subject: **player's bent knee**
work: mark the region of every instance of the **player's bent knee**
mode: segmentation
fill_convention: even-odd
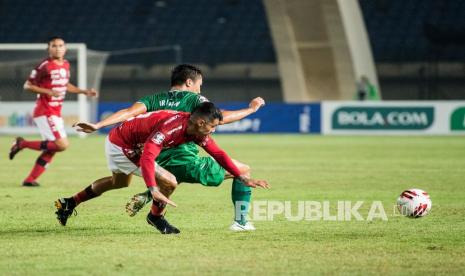
[[[177,188],[178,183],[176,177],[172,176],[174,177],[170,177],[169,181],[167,181],[167,185],[170,189],[174,189],[173,190]]]
[[[177,186],[178,183],[176,178],[173,174],[171,177],[170,175],[169,181],[173,184],[171,185]]]
[[[55,143],[57,147],[57,151],[62,151],[66,150],[69,146],[69,142],[67,141],[55,141]]]
[[[63,146],[65,145],[57,145],[57,151],[61,152],[66,150],[68,146],[67,145]]]
[[[169,190],[175,190],[177,187],[178,183],[175,177],[173,175],[172,177],[168,177],[161,179],[157,179],[161,188]]]

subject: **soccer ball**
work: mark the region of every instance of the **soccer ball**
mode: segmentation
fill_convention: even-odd
[[[428,193],[420,189],[409,189],[404,191],[403,191],[397,200],[397,206],[401,214],[410,217],[417,218],[422,217],[428,214],[432,206],[432,202]]]

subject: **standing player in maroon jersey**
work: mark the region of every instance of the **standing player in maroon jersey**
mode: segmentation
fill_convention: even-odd
[[[223,118],[221,111],[210,102],[204,102],[194,109],[192,113],[164,110],[146,113],[130,119],[119,126],[111,130],[106,140],[106,154],[108,165],[113,174],[109,182],[107,177],[95,181],[85,189],[71,197],[58,199],[55,203],[57,218],[62,225],[66,225],[67,220],[78,204],[98,196],[109,190],[127,187],[133,174],[143,177],[145,183],[151,192],[153,200],[152,208],[147,217],[147,222],[156,228],[163,234],[176,234],[180,232],[177,228],[169,224],[162,215],[166,204],[177,206],[168,198],[177,186],[176,179],[172,174],[161,167],[154,161],[163,149],[177,146],[184,143],[192,141],[199,145],[217,161],[229,174],[240,179],[246,186],[268,188],[268,183],[263,180],[254,180],[249,177],[249,167],[237,161],[231,159],[223,150],[219,148],[210,136]],[[172,185],[157,185],[157,181],[163,181]]]
[[[51,37],[48,42],[48,51],[49,57],[41,62],[31,73],[24,85],[24,90],[37,94],[37,99],[33,115],[33,119],[38,128],[42,137],[42,141],[28,141],[21,137],[17,137],[10,151],[9,156],[11,161],[19,151],[26,148],[38,151],[42,151],[29,175],[23,182],[23,186],[35,187],[40,185],[36,180],[45,170],[56,152],[64,151],[69,144],[61,115],[61,111],[66,92],[78,94],[84,94],[88,96],[96,96],[98,92],[93,89],[89,89],[82,90],[69,82],[70,74],[70,64],[64,57],[66,53],[66,46],[64,40],[59,37]]]

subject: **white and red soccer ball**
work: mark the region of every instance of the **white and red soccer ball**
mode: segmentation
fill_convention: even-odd
[[[427,215],[430,210],[432,206],[432,202],[428,193],[420,189],[409,189],[404,191],[403,191],[397,200],[397,206],[401,214],[409,217],[418,218]]]

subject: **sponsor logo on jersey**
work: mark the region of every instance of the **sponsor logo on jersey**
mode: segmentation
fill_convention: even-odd
[[[63,68],[61,68],[59,69],[51,70],[50,72],[50,76],[52,81],[52,85],[63,85],[63,86],[67,84],[69,80],[67,76],[67,70]]]
[[[52,80],[51,84],[54,85],[60,85],[64,86],[68,83],[68,79],[59,79],[55,80]]]
[[[181,116],[178,115],[176,115],[172,117],[167,120],[162,124],[165,125],[166,125],[172,122]]]
[[[165,135],[159,132],[158,132],[152,137],[151,141],[152,140],[155,144],[160,145],[162,144],[165,138]]]
[[[168,135],[170,135],[175,132],[182,129],[182,125],[177,126],[179,127],[174,128],[167,132]]]
[[[59,73],[60,74],[62,78],[66,78],[67,76],[67,70],[63,68],[60,68]]]

